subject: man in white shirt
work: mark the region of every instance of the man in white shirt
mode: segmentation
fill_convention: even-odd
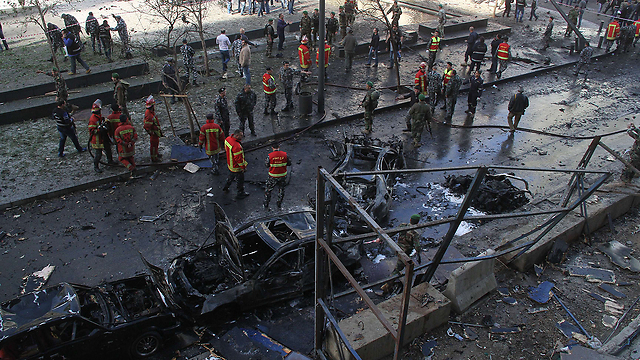
[[[230,53],[229,48],[230,50],[231,43],[229,39],[226,35],[226,30],[222,28],[221,33],[217,38],[216,43],[218,44],[220,53],[222,58],[223,70],[223,79],[227,79],[227,64],[230,59]]]

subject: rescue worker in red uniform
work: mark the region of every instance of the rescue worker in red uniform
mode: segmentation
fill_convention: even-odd
[[[227,162],[227,165],[230,172],[223,190],[225,193],[229,193],[229,188],[233,181],[237,181],[237,193],[236,198],[241,199],[250,195],[244,190],[244,174],[246,170],[247,163],[244,156],[244,152],[241,143],[244,136],[243,132],[239,129],[234,131],[233,135],[230,136],[225,139],[225,146]]]
[[[271,192],[277,187],[279,188],[277,203],[278,210],[282,207],[282,203],[284,198],[285,192],[287,170],[287,166],[291,166],[291,162],[286,152],[280,150],[280,146],[277,142],[272,145],[272,151],[267,158],[266,165],[269,169],[269,170],[265,193],[264,208],[269,211],[269,204],[271,196]]]
[[[308,40],[306,36],[303,36],[301,43],[298,48],[298,52],[301,70],[302,70],[301,79],[303,82],[307,80],[307,76],[304,72],[310,71],[311,62],[310,53],[308,45]]]
[[[275,79],[272,75],[272,71],[271,67],[267,67],[266,72],[263,76],[262,80],[263,84],[263,89],[265,96],[265,107],[264,114],[267,115],[271,112],[271,115],[276,115],[279,113],[275,111],[277,100],[276,94],[277,86]]]
[[[101,174],[102,170],[99,166],[103,151],[106,153],[109,163],[113,162],[108,134],[108,126],[106,121],[101,114],[101,110],[102,102],[98,99],[93,103],[91,112],[92,114],[89,120],[88,128],[91,146],[95,151],[94,158],[94,171]]]
[[[214,115],[211,113],[206,115],[206,123],[201,127],[199,137],[199,147],[201,150],[204,144],[205,152],[209,158],[212,165],[212,171],[214,175],[219,175],[219,153],[223,151],[223,146],[225,135],[222,129],[214,120]]]
[[[324,77],[326,82],[328,80],[328,76],[327,69],[329,65],[329,58],[331,54],[331,46],[325,41],[324,51],[325,53],[325,73]],[[319,57],[320,49],[319,46],[316,52],[316,66],[320,67],[319,66]]]
[[[415,75],[415,80],[414,78],[415,86],[420,86],[420,93],[424,94],[426,97],[428,93],[427,90],[427,79],[426,70],[427,64],[424,62],[422,62],[419,67],[418,71]]]
[[[134,159],[135,149],[135,143],[137,140],[137,135],[135,129],[131,124],[127,116],[122,114],[120,118],[120,126],[115,131],[114,138],[116,142],[118,150],[119,161],[130,171],[132,176],[135,170],[135,163]]]
[[[609,52],[614,42],[618,42],[618,45],[616,49],[616,51],[619,46],[619,43],[620,25],[616,18],[613,21],[609,23],[607,27],[606,37],[606,52]]]
[[[122,113],[117,103],[111,104],[111,109],[112,113],[107,116],[106,120],[108,124],[108,134],[110,146],[110,151],[111,149],[111,145],[116,145],[114,136],[115,130],[119,127],[120,123],[120,117]],[[116,162],[111,160],[110,164],[114,165],[117,164]],[[117,147],[116,150],[117,152]]]
[[[159,146],[159,139],[164,136],[160,127],[159,121],[155,113],[155,102],[154,97],[150,95],[146,100],[146,108],[144,119],[144,123],[143,127],[150,136],[150,156],[152,162],[160,162],[162,157],[158,150]]]
[[[447,66],[445,70],[444,71],[442,79],[443,79],[442,87],[442,95],[444,96],[445,91],[447,83],[449,82],[453,75],[453,70],[452,66],[453,66],[451,62],[447,62]],[[441,107],[442,111],[446,109],[446,104]]]
[[[635,26],[635,39],[633,44],[634,48],[636,44],[640,38],[640,19],[635,21],[634,20],[633,26]]]

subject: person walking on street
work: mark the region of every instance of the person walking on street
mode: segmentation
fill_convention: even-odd
[[[584,48],[583,49],[580,53],[580,57],[577,64],[576,64],[574,72],[574,76],[578,76],[580,70],[584,67],[590,63],[590,60],[595,50],[591,47],[589,42],[587,41]],[[588,72],[585,68],[585,79],[586,79]]]
[[[101,174],[102,170],[99,166],[103,151],[106,153],[107,159],[109,164],[113,163],[113,162],[110,144],[108,136],[108,125],[101,113],[102,102],[98,99],[93,103],[91,111],[91,116],[89,120],[88,128],[91,146],[95,150],[94,159],[94,171]]]
[[[579,8],[579,14],[577,26],[579,29],[581,26],[581,24],[583,16],[587,7],[587,1],[585,0],[581,0],[578,6]]]
[[[159,139],[164,136],[161,129],[160,125],[159,120],[155,112],[155,100],[151,94],[145,101],[146,111],[145,110],[143,129],[149,134],[150,138],[150,157],[152,162],[160,162],[163,155],[159,153]]]
[[[279,52],[278,57],[282,57],[282,53],[279,53],[284,50],[285,34],[285,28],[291,24],[287,22],[284,19],[284,14],[280,14],[279,19],[277,25],[277,32],[279,41],[278,46],[278,50]]]
[[[538,0],[532,0],[531,5],[530,16],[529,21],[532,21],[532,19],[534,16],[537,22],[538,20],[538,16],[536,13],[538,2]]]
[[[455,110],[455,106],[457,102],[457,99],[462,82],[459,76],[457,75],[456,70],[452,70],[452,77],[445,87],[445,95],[446,107],[445,122],[451,122],[453,114]]]
[[[502,17],[510,17],[511,7],[512,2],[513,4],[513,0],[505,0],[504,5],[505,3],[505,9],[502,15]]]
[[[577,25],[579,14],[578,5],[575,5],[569,12],[567,16],[569,20],[573,25]],[[564,36],[569,37],[573,31],[573,30],[569,24],[567,24],[567,28],[566,28]]]
[[[492,64],[488,72],[494,74],[497,70],[498,62],[497,54],[497,50],[499,46],[502,42],[502,35],[497,33],[494,39],[491,43],[491,52]]]
[[[245,80],[246,85],[251,85],[250,63],[251,65],[251,51],[249,46],[247,42],[243,40],[243,44],[242,48],[240,52],[240,56],[239,60]]]
[[[338,27],[338,21],[335,17],[335,12],[331,12],[330,17],[327,21],[326,26],[326,39],[329,44],[332,45],[334,40],[337,35]]]
[[[2,45],[4,45],[5,50],[8,51],[9,49],[7,42],[3,33],[2,26],[1,22],[0,24],[0,41],[2,41]],[[2,46],[0,46],[0,52],[3,51]],[[54,47],[54,51],[55,53],[55,49]]]
[[[420,87],[420,91],[421,93],[426,95],[427,93],[427,77],[426,73],[427,69],[427,64],[423,61],[419,66],[419,68],[414,77],[414,85]]]
[[[393,26],[388,36],[387,41],[389,49],[390,57],[389,59],[390,63],[387,68],[392,69],[395,63],[394,60],[396,58],[399,63],[401,59],[401,48],[404,38],[402,33],[397,26]]]
[[[220,35],[218,35],[216,39],[216,43],[219,47],[220,52],[222,61],[222,71],[223,73],[222,78],[225,79],[227,78],[227,64],[230,59],[230,54],[229,50],[231,45],[230,39],[226,36],[226,30],[222,28]]]
[[[173,95],[170,101],[173,105],[176,101],[175,95],[179,93],[179,88],[177,82],[178,75],[176,69],[174,65],[175,61],[173,57],[167,57],[162,71],[162,79],[163,85],[167,94]]]
[[[122,43],[122,47],[121,54],[127,59],[134,58],[131,52],[129,36],[126,23],[124,21],[121,16],[117,15],[113,15],[113,16],[117,23],[115,28],[109,29],[112,31],[117,31],[120,39]]]
[[[79,154],[88,150],[82,147],[78,141],[76,127],[74,119],[68,113],[66,109],[67,107],[66,101],[60,100],[56,102],[56,107],[52,113],[52,118],[56,123],[57,129],[59,133],[60,137],[58,149],[58,157],[65,157],[64,150],[67,137],[71,139]]]
[[[374,28],[373,31],[372,37],[370,43],[368,55],[368,60],[365,66],[370,67],[371,65],[371,59],[375,60],[375,64],[372,66],[377,67],[378,65],[378,58],[380,38],[378,32],[378,28]]]
[[[411,145],[415,148],[421,147],[421,137],[425,126],[432,121],[432,116],[431,107],[426,103],[427,97],[423,94],[419,94],[418,98],[419,102],[413,105],[410,109],[407,115],[407,121],[411,120],[411,132],[413,141]]]
[[[474,46],[479,37],[478,33],[475,30],[473,26],[469,27],[469,35],[467,41],[466,39],[467,44],[467,48],[465,54],[464,63],[460,65],[462,66],[467,66],[469,57],[472,55]]]
[[[633,43],[634,37],[636,30],[636,26],[630,24],[621,27],[619,41],[619,46],[623,52],[628,52],[630,48]]]
[[[526,0],[516,0],[516,4],[515,17],[516,22],[521,22],[522,24],[526,5]]]
[[[469,70],[469,74],[473,74],[474,68],[476,70],[480,70],[480,67],[484,59],[485,53],[487,52],[487,48],[484,37],[480,36],[474,45],[473,50],[471,56],[471,66]]]
[[[257,136],[254,125],[254,115],[253,117],[254,108],[257,103],[257,98],[256,94],[252,90],[250,85],[245,85],[243,89],[239,92],[235,100],[234,104],[239,120],[240,124],[240,128],[244,134],[245,128],[245,122],[249,121],[248,122],[249,127],[252,136]]]
[[[419,259],[421,255],[420,234],[415,230],[407,230],[400,232],[397,243],[401,250],[409,257],[414,249]],[[405,268],[404,262],[398,257],[397,263],[393,273],[398,274]],[[415,214],[410,217],[410,225],[417,225],[420,219],[420,214]],[[410,226],[408,224],[404,223],[399,226],[404,227]]]
[[[65,28],[66,29],[70,31],[80,40],[80,34],[82,30],[78,20],[73,15],[67,14],[62,14],[61,17],[64,20]]]
[[[546,27],[545,31],[543,35],[543,45],[542,50],[546,50],[550,45],[554,24],[554,17],[550,15],[549,20],[549,21]]]
[[[345,72],[348,73],[351,71],[352,67],[353,59],[355,55],[355,51],[358,44],[356,38],[353,34],[353,30],[350,28],[348,28],[348,33],[346,37],[339,43],[344,46],[345,56]]]
[[[339,15],[338,13],[339,19],[339,23],[341,38],[342,40],[347,34],[347,29],[348,25],[347,14],[345,13],[344,6],[339,6]]]
[[[52,23],[47,23],[47,35],[52,44],[53,48],[53,52],[56,53],[58,49],[62,49],[64,46],[64,44],[62,32],[58,26]],[[51,63],[53,60],[53,56],[49,60]],[[4,39],[3,33],[2,38]],[[64,49],[63,52],[64,55]],[[0,49],[1,51],[1,46]]]
[[[435,63],[437,53],[440,49],[441,48],[440,43],[441,40],[439,31],[436,30],[430,39],[428,46],[428,50],[427,51],[429,55],[428,62],[428,68],[430,69]]]
[[[265,197],[263,205],[265,210],[269,210],[269,205],[272,191],[278,186],[278,196],[276,202],[278,209],[281,209],[285,193],[287,170],[287,166],[291,166],[291,161],[286,152],[280,150],[280,146],[277,142],[272,145],[272,152],[268,154],[265,165],[269,169],[267,182],[266,184]]]
[[[98,46],[98,53],[102,55],[101,45],[99,37],[99,27],[100,25],[97,19],[94,17],[92,12],[89,12],[85,25],[85,29],[88,35],[90,35],[94,54],[96,53],[96,42]]]
[[[241,143],[244,137],[243,132],[237,128],[234,133],[225,139],[225,145],[227,165],[230,172],[225,185],[223,188],[223,192],[228,193],[231,185],[235,180],[237,187],[237,192],[236,199],[242,199],[250,195],[244,189],[244,175],[248,164],[245,159],[243,148]]]
[[[438,13],[438,24],[436,30],[439,34],[440,37],[444,38],[445,36],[444,30],[444,26],[446,22],[446,13],[444,9],[442,4],[439,4],[438,7],[439,8]]]
[[[392,26],[399,26],[399,20],[402,14],[402,8],[398,5],[397,0],[394,0],[394,2],[392,6],[388,9],[387,14],[392,14],[392,20],[391,22]]]
[[[130,118],[130,116],[127,108],[128,92],[129,83],[126,82],[121,79],[119,74],[114,72],[112,75],[112,80],[114,84],[114,92],[113,97],[115,102],[120,108],[123,114]]]
[[[87,74],[91,72],[90,68],[80,56],[83,46],[79,38],[75,36],[73,32],[65,28],[63,31],[64,36],[63,39],[69,57],[71,62],[71,67],[69,75],[76,75],[76,61],[80,63],[86,70]]]
[[[508,43],[508,38],[504,37],[501,44],[498,47],[497,52],[497,56],[499,64],[499,69],[496,75],[497,79],[501,78],[503,72],[507,69],[509,61],[511,57],[510,46]]]
[[[409,106],[410,108],[420,100],[418,100],[420,93],[421,95],[420,86],[416,85],[415,87],[414,85],[414,90],[406,93],[395,98],[396,101],[399,100],[410,98]],[[411,117],[407,114],[406,121],[406,128],[401,131],[405,132],[411,132]]]
[[[199,148],[202,149],[204,145],[206,155],[208,156],[212,165],[212,172],[215,176],[220,174],[219,169],[220,158],[219,154],[224,150],[223,146],[225,138],[225,134],[219,125],[215,123],[213,113],[206,114],[206,123],[201,127],[199,135]]]
[[[373,113],[378,104],[379,92],[373,88],[374,84],[370,81],[367,81],[366,88],[367,92],[361,104],[364,109],[364,114],[365,128],[362,132],[367,135],[372,133],[372,129]]]
[[[132,178],[136,167],[134,159],[135,151],[135,143],[138,138],[135,129],[131,124],[127,116],[123,114],[120,117],[120,124],[115,131],[114,136],[118,150],[118,159],[131,173]]]
[[[442,84],[441,88],[443,97],[445,93],[447,85],[450,81],[453,76],[453,70],[452,63],[448,61],[442,77]],[[442,111],[446,109],[446,101],[445,99],[445,104],[441,107]]]
[[[188,84],[191,78],[193,86],[198,86],[197,81],[197,73],[194,62],[194,58],[195,52],[193,48],[188,44],[186,39],[183,39],[182,44],[180,51],[183,57],[183,64],[185,68],[185,73],[187,76],[187,82]]]
[[[240,75],[243,79],[244,78],[244,74],[243,74],[241,65],[240,64],[240,52],[242,49],[242,39],[240,34],[237,34],[235,39],[232,43],[230,49],[230,56],[232,56],[235,60],[237,68],[236,73]]]
[[[429,104],[431,107],[432,114],[434,112],[437,104],[439,94],[441,93],[441,86],[443,82],[442,78],[436,70],[436,65],[432,65],[429,72],[427,76],[428,84],[428,92]]]
[[[632,148],[631,148],[629,161],[631,165],[637,169],[640,169],[640,131],[632,122],[628,126],[627,133],[634,141]],[[631,181],[636,175],[636,172],[629,167],[625,167],[621,175],[621,180],[627,182]]]
[[[615,18],[608,24],[606,34],[606,52],[608,53],[615,41],[617,44],[616,50],[618,49],[619,45],[618,39],[620,34],[620,25],[618,21]]]
[[[274,40],[276,36],[273,26],[273,19],[269,19],[267,24],[265,25],[264,34],[264,35],[266,39],[266,56],[269,58],[273,58],[272,53]]]
[[[482,95],[483,87],[483,80],[481,76],[481,73],[478,69],[470,79],[469,89],[468,96],[468,109],[466,113],[471,115],[471,116],[475,115],[478,99]]]
[[[107,20],[104,20],[102,25],[99,26],[99,40],[104,50],[104,53],[109,63],[113,62],[111,55],[112,55],[112,40],[110,31],[111,28]]]
[[[222,87],[218,91],[214,104],[214,115],[215,119],[221,127],[225,134],[229,134],[230,128],[230,115],[228,106],[228,102],[226,96],[226,88]]]
[[[264,115],[272,114],[270,115],[276,115],[278,114],[275,110],[277,100],[276,96],[277,86],[275,79],[272,75],[272,70],[270,67],[266,67],[266,72],[263,76],[262,80],[265,97],[265,104]]]
[[[517,128],[519,124],[520,120],[526,109],[529,105],[529,101],[526,95],[523,94],[523,88],[519,88],[517,93],[511,98],[508,107],[509,112],[507,118],[510,130],[510,133],[514,134],[513,133]]]

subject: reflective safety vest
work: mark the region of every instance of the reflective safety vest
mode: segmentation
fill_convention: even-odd
[[[438,51],[439,48],[440,38],[436,36],[432,36],[431,41],[430,48],[429,46],[429,51],[434,52]]]
[[[300,63],[300,67],[303,69],[307,69],[310,67],[311,63],[310,55],[308,46],[304,44],[301,44],[298,49]]]
[[[205,145],[205,151],[207,155],[214,155],[222,152],[222,143],[224,140],[224,133],[220,126],[213,121],[215,120],[207,120],[206,124],[202,126],[200,130],[199,139],[199,146]]]
[[[271,74],[267,73],[265,73],[262,80],[263,84],[264,93],[270,95],[270,94],[274,94],[276,91],[277,86],[275,82],[275,80]],[[273,87],[269,86],[269,80],[273,80]]]
[[[635,33],[635,37],[640,37],[640,20],[636,20],[633,24],[636,28]]]
[[[445,69],[443,77],[443,85],[445,85],[448,83],[452,76],[452,73],[453,69],[449,70],[450,69]]]
[[[104,145],[103,140],[98,128],[102,118],[100,115],[93,113],[92,114],[89,120],[88,127],[89,132],[91,139],[91,144],[93,149],[103,149]]]
[[[283,177],[287,175],[287,166],[288,160],[287,153],[283,151],[274,151],[269,154],[269,176],[276,178]]]
[[[244,157],[244,153],[243,149],[241,145],[236,139],[230,136],[225,139],[225,145],[227,161],[228,169],[232,172],[241,172],[241,170],[245,169],[248,164]]]
[[[325,55],[325,68],[328,67],[329,63],[329,58],[331,54],[331,47],[329,44],[325,44],[325,49],[324,47]],[[316,63],[318,66],[319,61],[319,48],[316,54]]]
[[[509,58],[509,51],[510,45],[506,43],[502,43],[498,46],[497,53],[497,58],[501,60],[508,60]]]
[[[118,155],[121,157],[130,157],[134,155],[135,151],[135,142],[137,139],[137,135],[133,126],[128,123],[119,126],[116,130],[114,136],[118,149]]]
[[[416,73],[415,78],[415,84],[416,86],[420,86],[420,92],[426,92],[427,90],[427,77],[425,72],[421,69]]]
[[[615,40],[619,35],[620,31],[620,27],[619,23],[615,20],[608,24],[606,38],[606,40]]]
[[[107,120],[109,123],[109,136],[113,138],[115,131],[120,124],[120,118],[121,112],[119,111],[111,114],[107,116]]]

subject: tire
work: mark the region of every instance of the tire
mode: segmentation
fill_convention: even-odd
[[[154,354],[160,349],[162,341],[161,335],[157,332],[153,331],[149,331],[139,336],[131,343],[130,350],[131,357],[134,359],[144,358],[150,356]]]

